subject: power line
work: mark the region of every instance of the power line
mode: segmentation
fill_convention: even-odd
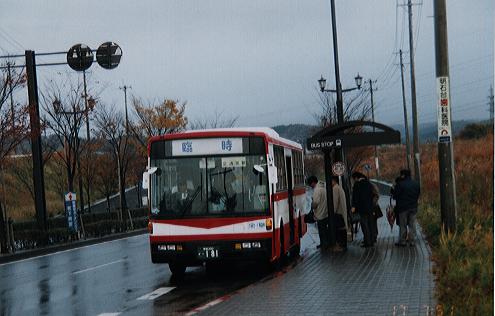
[[[453,86],[452,85],[452,90],[451,95],[456,95],[464,91],[462,90],[464,89],[459,89],[459,88],[486,81],[493,78],[494,76],[492,75],[490,76],[484,77],[480,79],[461,84]],[[435,92],[430,92],[428,93],[419,95],[418,98],[418,102],[419,100],[423,101],[420,103],[427,103],[426,101],[432,100],[432,96],[433,98],[435,96]],[[382,110],[386,110],[395,108],[396,104],[400,102],[401,101],[397,100],[394,102],[386,102],[384,107],[383,103],[378,109]]]

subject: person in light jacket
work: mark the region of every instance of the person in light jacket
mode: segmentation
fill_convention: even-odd
[[[313,188],[313,198],[311,206],[314,212],[314,216],[317,223],[319,238],[320,236],[320,244],[318,248],[324,249],[328,248],[330,243],[329,232],[329,223],[327,203],[326,186],[325,182],[319,181],[316,176],[310,176],[307,180],[308,185]]]
[[[347,231],[348,227],[347,214],[347,205],[345,192],[339,184],[339,178],[333,175],[332,179],[333,201],[335,214],[338,214],[342,216],[346,231]]]

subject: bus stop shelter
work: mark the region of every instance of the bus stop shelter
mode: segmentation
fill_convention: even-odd
[[[365,121],[349,121],[322,129],[307,139],[307,149],[311,151],[319,151],[324,153],[324,166],[326,186],[328,212],[329,214],[329,226],[330,242],[331,246],[335,245],[336,235],[336,231],[334,219],[333,197],[331,185],[332,167],[333,163],[338,159],[332,159],[332,152],[345,150],[345,148],[382,145],[400,143],[401,139],[400,132],[380,123]],[[344,188],[346,194],[348,205],[350,201],[350,186],[348,178],[344,174]]]

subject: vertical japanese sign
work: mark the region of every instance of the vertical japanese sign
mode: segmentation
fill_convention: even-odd
[[[438,142],[451,142],[452,138],[451,123],[450,102],[449,77],[445,76],[441,77],[437,77],[437,81],[438,103],[437,107],[438,113]]]
[[[68,224],[68,228],[73,231],[78,231],[78,220],[76,202],[76,193],[70,192],[68,192],[65,196],[65,211]]]

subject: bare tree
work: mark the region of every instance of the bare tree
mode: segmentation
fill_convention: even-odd
[[[28,109],[27,105],[21,106],[14,102],[14,95],[15,91],[23,87],[25,82],[25,78],[22,71],[18,72],[13,70],[10,72],[4,70],[1,74],[0,79],[0,182],[2,197],[0,200],[0,252],[4,252],[6,248],[7,231],[6,228],[6,216],[4,212],[6,198],[6,194],[3,172],[8,155],[11,155],[22,141],[28,137],[28,124],[27,119]],[[10,106],[7,104],[10,100]]]
[[[46,127],[56,136],[57,142],[50,145],[54,151],[58,161],[62,163],[67,173],[67,183],[69,192],[74,190],[74,181],[77,171],[78,158],[82,150],[81,141],[79,134],[84,123],[85,111],[84,101],[81,97],[82,89],[82,85],[71,83],[65,92],[58,84],[54,83],[41,94],[42,98],[42,108],[47,115],[42,119]]]
[[[28,122],[27,118],[28,110],[28,106],[15,103],[13,95],[15,91],[23,87],[25,83],[25,78],[24,73],[13,70],[9,73],[4,69],[0,78],[0,164],[4,163],[7,156],[11,154],[20,143],[28,137]]]
[[[229,128],[235,126],[240,116],[230,117],[226,118],[222,117],[222,113],[215,111],[211,117],[205,117],[201,119],[198,119],[190,123],[189,129],[193,130],[204,129],[225,128]]]
[[[126,132],[126,124],[124,115],[113,107],[111,108],[101,105],[95,114],[96,125],[99,137],[107,143],[117,164],[117,171],[120,196],[120,220],[123,220],[123,211],[127,209],[127,204],[125,194],[127,172],[129,164],[135,152],[130,138]]]
[[[368,120],[371,115],[371,104],[368,102],[369,98],[369,91],[363,89],[356,93],[348,96],[344,95],[344,121],[359,120]],[[333,94],[325,93],[318,93],[318,98],[317,100],[322,110],[314,116],[320,127],[330,127],[337,124],[337,110],[336,101]],[[346,148],[346,161],[348,173],[349,175],[355,170],[361,166],[362,162],[368,158],[372,154],[371,147],[358,147],[356,148]],[[359,132],[360,128],[356,128],[351,131],[354,132]]]
[[[107,205],[107,210],[110,210],[110,197],[115,191],[118,187],[118,182],[116,174],[117,167],[115,157],[111,148],[106,144],[106,140],[100,139],[99,143],[100,143],[95,159],[94,179],[95,185],[96,190],[105,197]]]
[[[26,190],[28,191],[32,199],[33,205],[34,207],[35,200],[33,178],[33,167],[31,151],[25,146],[19,146],[20,150],[18,148],[17,152],[18,154],[13,157],[11,155],[10,159],[9,171],[22,186]],[[43,169],[50,159],[51,159],[55,152],[51,143],[51,139],[46,136],[42,138],[42,163]]]

